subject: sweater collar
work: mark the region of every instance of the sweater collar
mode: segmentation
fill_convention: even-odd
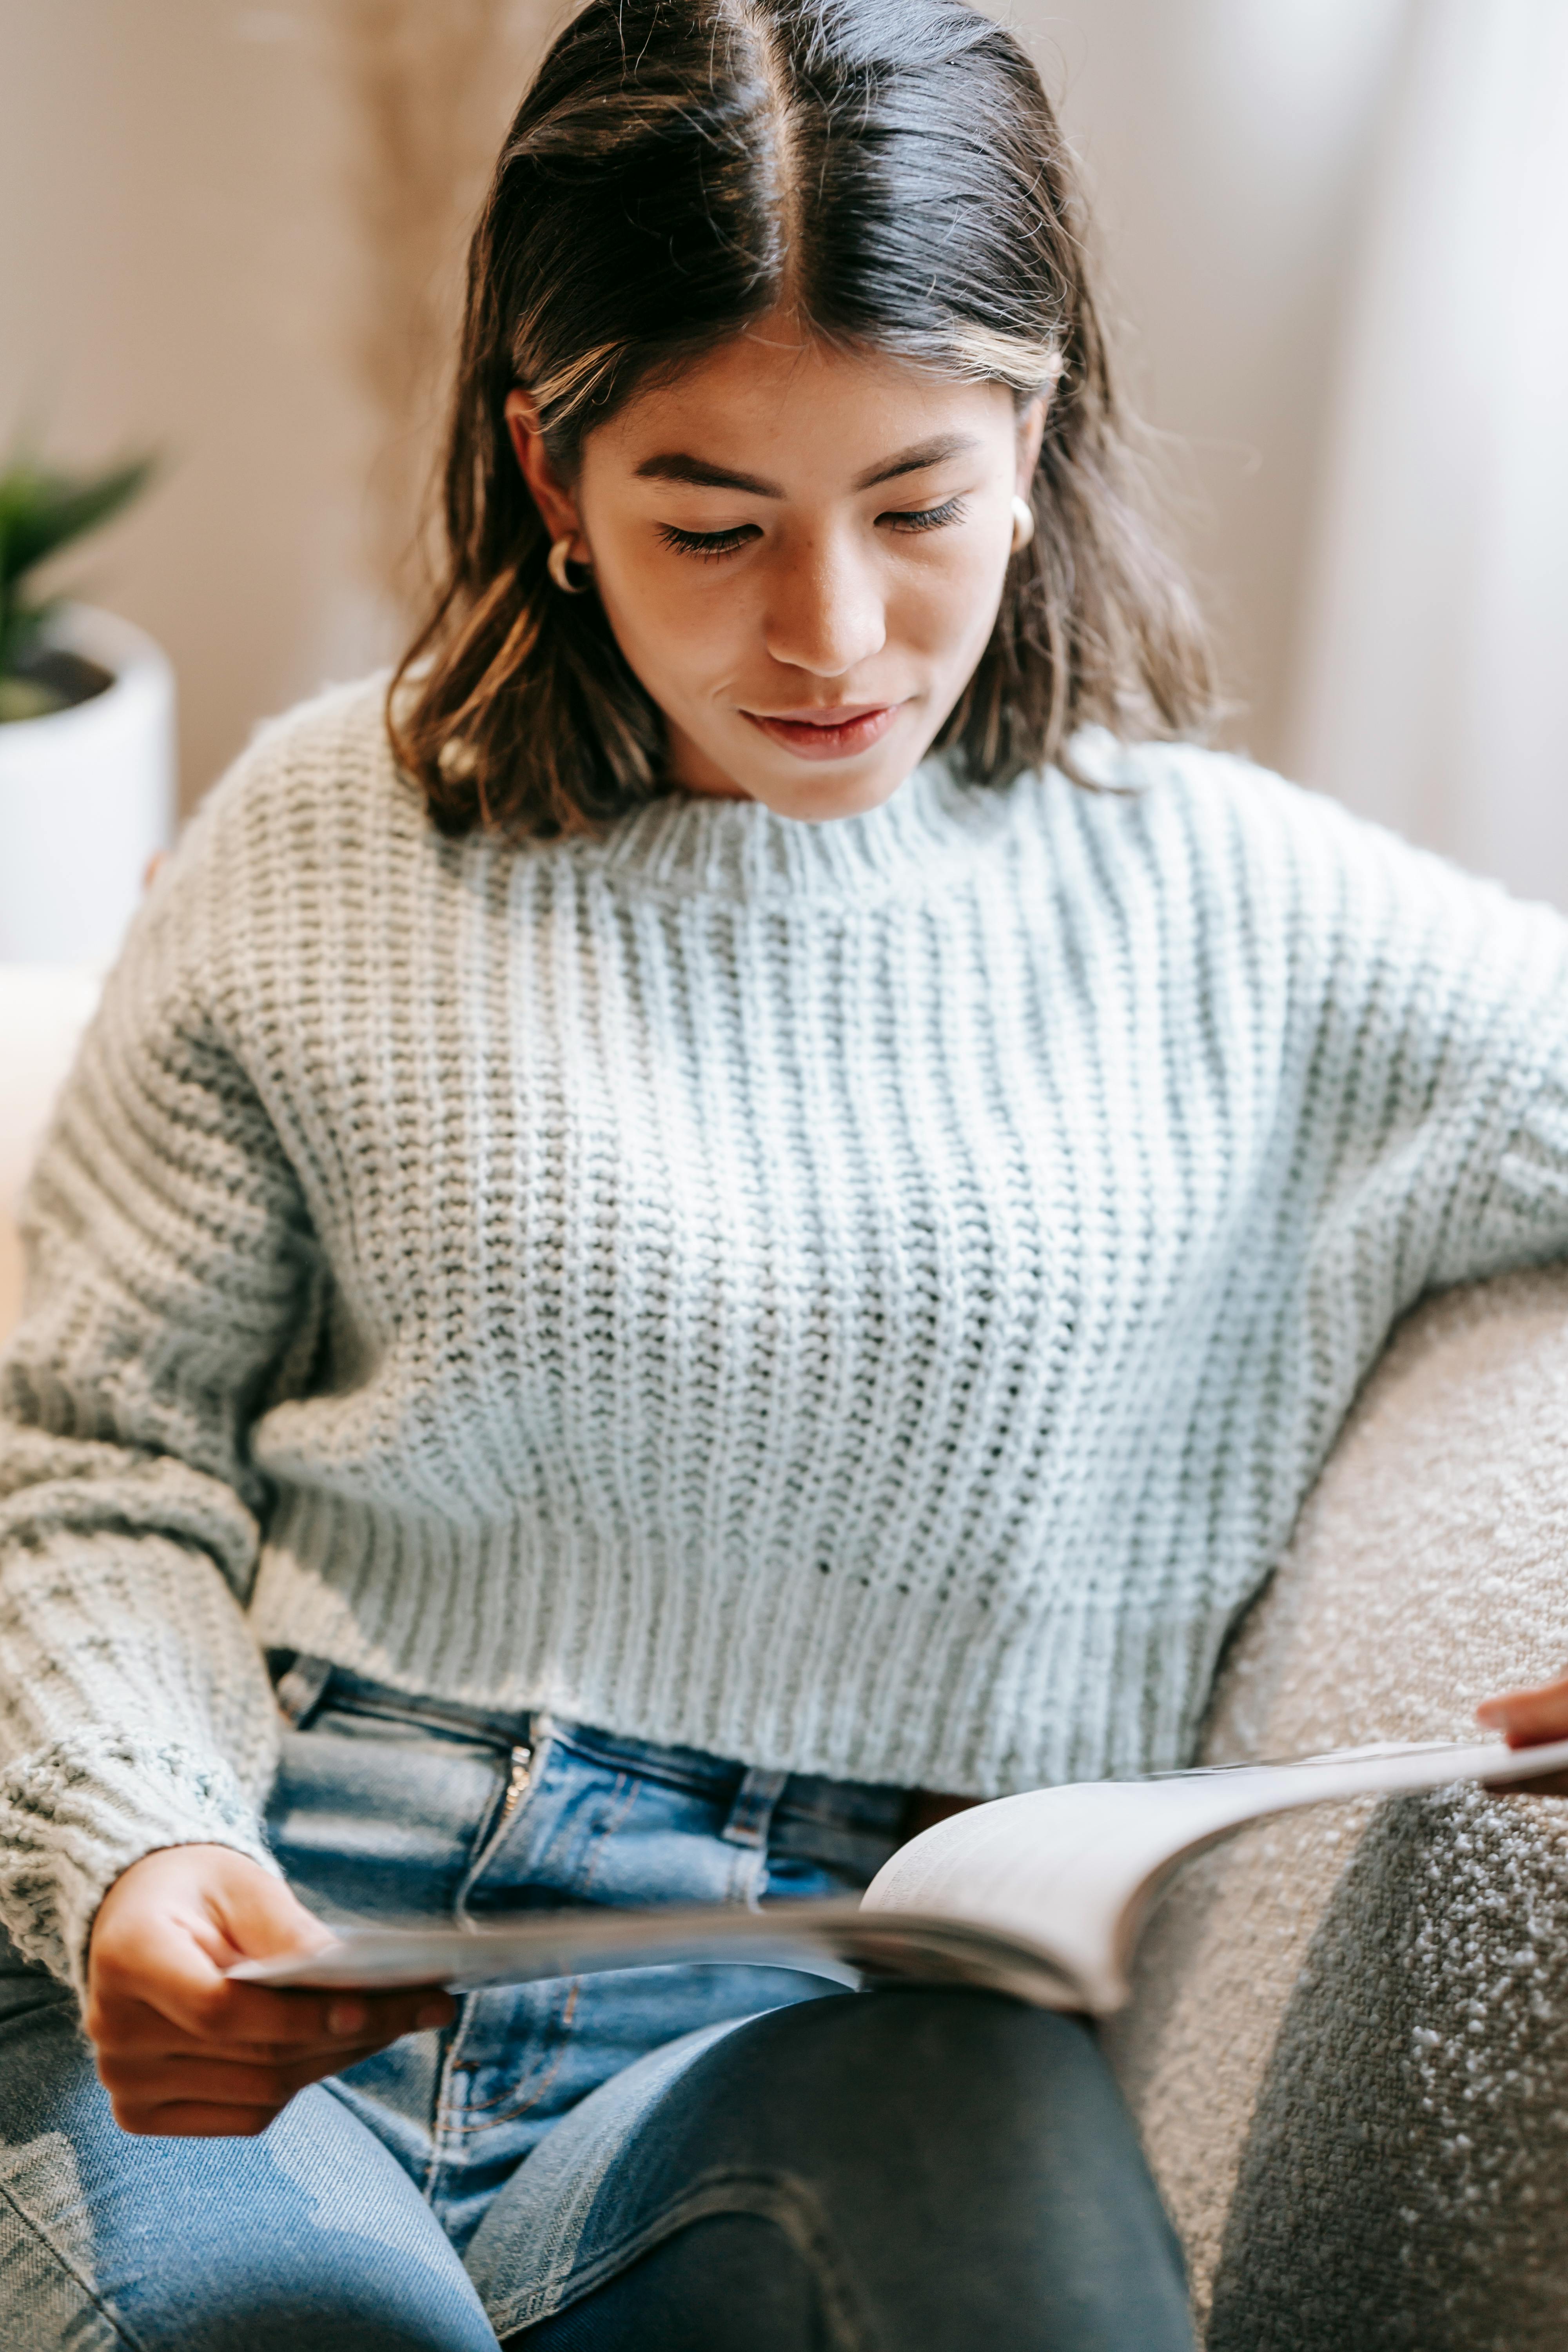
[[[637,887],[738,899],[870,898],[921,887],[976,855],[1008,823],[1013,792],[962,783],[939,756],[918,766],[886,803],[864,814],[814,822],[781,816],[759,803],[676,792],[620,820],[602,838],[572,843],[574,855]]]

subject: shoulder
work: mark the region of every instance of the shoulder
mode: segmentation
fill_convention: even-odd
[[[376,831],[425,817],[420,799],[396,768],[388,738],[384,713],[388,677],[383,673],[325,690],[257,727],[248,744],[204,799],[181,844],[198,856],[211,836],[220,836],[231,847],[247,835],[258,842],[280,832],[302,852],[311,841],[363,835],[367,824]]]
[[[417,793],[398,772],[386,734],[384,675],[324,691],[256,729],[249,743],[205,797],[147,893],[125,942],[108,996],[145,1008],[151,996],[192,1019],[196,1009],[264,992],[279,969],[312,963],[358,910],[373,908],[388,875],[415,868],[442,847]]]
[[[380,674],[322,692],[257,727],[250,742],[201,802],[149,897],[149,916],[164,901],[181,901],[187,924],[207,908],[216,919],[255,917],[286,893],[307,897],[353,887],[356,876],[417,865],[441,846],[420,794],[396,767],[384,720],[387,676]]]
[[[1182,887],[1212,913],[1254,910],[1265,901],[1293,928],[1372,942],[1425,934],[1447,937],[1457,951],[1462,938],[1500,928],[1525,928],[1559,945],[1568,939],[1568,924],[1555,909],[1522,905],[1500,887],[1350,812],[1328,794],[1299,785],[1242,755],[1187,743],[1121,744],[1097,730],[1073,745],[1073,766],[1081,784],[1053,774],[1058,802],[1071,807],[1071,822],[1103,837],[1108,853],[1147,863],[1163,887]]]
[[[1287,866],[1311,874],[1314,868],[1382,867],[1391,855],[1420,856],[1321,793],[1301,787],[1244,755],[1187,742],[1120,743],[1100,730],[1085,730],[1070,749],[1078,814],[1108,834],[1160,844],[1169,855],[1179,843],[1196,865],[1230,868],[1238,856],[1253,866]]]
[[[1185,743],[1122,743],[1097,729],[1076,736],[1063,766],[1024,776],[1012,789],[1030,813],[1024,830],[1039,865],[1030,878],[1037,903],[1049,903],[1061,914],[1124,934],[1139,958],[1156,953],[1187,966],[1194,955],[1237,954],[1251,961],[1250,941],[1267,937],[1279,942],[1332,929],[1344,920],[1347,899],[1362,894],[1380,861],[1380,845],[1345,812],[1242,757]]]
[[[238,766],[334,769],[366,761],[391,761],[385,725],[385,707],[390,674],[383,669],[358,679],[331,684],[284,711],[258,722]]]
[[[1560,1053],[1568,1002],[1568,920],[1557,908],[1518,900],[1504,888],[1241,757],[1187,744],[1117,745],[1109,737],[1086,745],[1079,784],[1055,777],[1056,822],[1093,839],[1102,889],[1130,902],[1127,932],[1203,987],[1229,984],[1268,997],[1349,1039],[1380,1036],[1467,1068],[1536,1066],[1542,1054]]]

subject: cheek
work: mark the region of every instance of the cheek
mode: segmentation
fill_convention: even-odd
[[[938,667],[974,664],[990,635],[1001,598],[1006,566],[979,534],[967,534],[949,547],[909,565],[888,598],[888,638],[918,652]]]
[[[703,680],[725,670],[737,636],[745,635],[738,600],[716,588],[714,574],[700,564],[672,566],[668,556],[619,558],[613,552],[599,564],[598,592],[620,648],[642,684],[664,708],[700,688]]]

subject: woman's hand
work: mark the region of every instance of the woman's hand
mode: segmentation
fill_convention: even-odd
[[[1522,1748],[1568,1738],[1568,1675],[1550,1684],[1510,1691],[1485,1700],[1477,1709],[1478,1719],[1485,1728],[1502,1730],[1510,1748]],[[1521,1790],[1557,1796],[1568,1795],[1568,1773],[1557,1773],[1507,1784]]]
[[[117,2122],[132,2135],[252,2136],[265,2129],[299,2090],[371,2054],[408,2032],[446,2024],[456,2011],[449,1994],[428,1989],[372,1994],[279,1990],[226,1980],[224,1970],[240,1960],[319,1948],[331,1935],[269,1870],[225,1846],[186,1845],[148,1853],[115,1880],[99,1910],[90,1938],[85,2022]]]

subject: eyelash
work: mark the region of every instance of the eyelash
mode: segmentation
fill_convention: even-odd
[[[727,532],[706,534],[689,532],[672,525],[658,525],[659,539],[674,551],[711,561],[720,560],[740,551],[753,536],[754,526],[741,527]],[[944,527],[961,520],[963,510],[963,499],[955,497],[935,507],[919,510],[894,511],[883,518],[903,532],[914,533]]]

